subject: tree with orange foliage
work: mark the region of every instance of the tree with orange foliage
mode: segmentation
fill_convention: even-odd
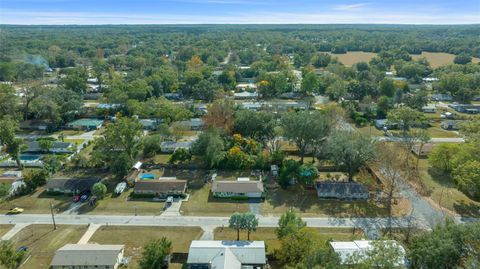
[[[218,128],[223,130],[227,133],[230,134],[234,125],[234,103],[230,100],[222,99],[216,101],[209,107],[208,112],[203,119],[206,127],[213,127]]]

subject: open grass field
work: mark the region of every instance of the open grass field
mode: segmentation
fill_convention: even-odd
[[[350,52],[350,51],[344,54],[332,54],[332,56],[337,57],[339,61],[345,65],[350,66],[351,66],[359,62],[366,62],[368,63],[372,58],[376,56],[376,53],[368,52],[354,51]]]
[[[135,213],[138,215],[160,215],[163,210],[164,203],[160,202],[155,202],[150,199],[135,199],[131,201],[127,200],[133,189],[129,189],[129,190],[123,193],[119,196],[112,195],[108,194],[104,199],[97,201],[96,205],[93,207],[87,204],[80,208],[80,212],[84,214],[89,214],[96,215],[94,214],[105,215],[135,215]]]
[[[0,212],[5,213],[11,208],[15,207],[19,207],[25,209],[24,213],[30,214],[41,213],[50,213],[50,204],[53,204],[56,212],[62,212],[68,209],[70,205],[72,200],[72,196],[62,195],[55,196],[47,195],[44,191],[44,187],[39,188],[33,193],[16,198],[12,200],[6,201],[0,203]]]
[[[308,228],[314,230],[318,232],[320,240],[322,240],[326,243],[330,239],[342,241],[361,239],[363,236],[363,232],[359,229],[355,229],[355,234],[353,234],[353,229],[349,228]],[[279,241],[275,232],[275,228],[267,227],[260,227],[255,231],[250,234],[250,240],[260,240],[265,241],[267,249],[267,253],[272,254],[274,250],[279,248],[281,244],[280,239]],[[237,234],[235,230],[229,228],[217,227],[214,231],[214,240],[236,240]],[[247,233],[244,231],[240,231],[240,240],[247,240]]]
[[[431,67],[435,68],[447,65],[452,64],[455,57],[455,55],[453,54],[437,52],[423,52],[419,55],[411,55],[414,60],[417,60],[422,58],[426,58],[429,63],[430,63]],[[351,66],[359,62],[369,62],[372,58],[376,56],[376,53],[368,52],[355,51],[351,51],[344,54],[332,54],[332,56],[337,57],[340,62],[348,66]],[[480,59],[478,58],[472,58],[472,63],[479,63]]]
[[[14,225],[6,224],[0,224],[0,237],[1,237],[7,233],[11,228],[13,228]]]
[[[23,264],[18,268],[27,269],[46,269],[50,267],[50,263],[54,255],[56,250],[68,243],[77,243],[87,228],[86,226],[73,226],[61,225],[57,226],[57,230],[53,230],[52,225],[30,225],[23,229],[12,238],[12,241],[16,247],[27,246],[28,248]]]
[[[183,202],[180,210],[183,215],[190,215],[213,216],[229,216],[235,212],[249,212],[249,206],[247,201],[231,201],[233,200],[214,198],[210,191],[210,184],[206,184],[201,187],[194,189],[190,189],[190,195],[189,200]]]
[[[450,64],[452,64],[455,57],[455,55],[453,54],[437,52],[423,52],[419,55],[411,55],[413,59],[417,60],[418,59],[422,58],[426,58],[427,60],[433,68],[435,68],[443,66]],[[472,63],[476,63],[480,62],[480,59],[476,58],[472,58]]]
[[[431,167],[428,162],[428,159],[421,159],[419,163],[419,171],[422,182],[424,183],[431,199],[441,206],[464,216],[474,216],[479,217],[480,203],[472,200],[456,188],[453,179],[449,176],[445,175]]]
[[[301,186],[297,185],[282,189],[278,189],[270,191],[261,207],[262,214],[266,216],[278,216],[291,209],[298,213],[303,217],[326,216],[351,217],[351,216],[360,217],[368,217],[387,216],[387,211],[384,206],[376,204],[371,201],[349,201],[327,200],[319,200],[315,190],[305,190]],[[407,214],[410,210],[410,206],[408,202],[404,201],[400,201],[394,208],[394,215],[398,216]]]
[[[125,244],[125,257],[133,257],[128,268],[138,268],[138,262],[141,257],[144,245],[148,243],[150,239],[158,238],[165,236],[172,241],[173,252],[187,253],[192,240],[197,240],[202,236],[203,232],[200,227],[151,227],[129,226],[103,226],[96,231],[88,243],[111,244]],[[173,264],[168,268],[182,268],[182,264]]]

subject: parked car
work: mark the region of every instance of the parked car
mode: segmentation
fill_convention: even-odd
[[[23,212],[24,210],[23,208],[15,207],[16,208],[11,208],[8,212],[7,214],[19,214]]]
[[[86,201],[87,201],[88,197],[89,199],[89,194],[84,194],[83,195],[82,194],[80,198],[80,202],[82,202],[82,203]]]
[[[80,195],[75,195],[73,198],[73,202],[75,202],[75,203],[80,201]]]
[[[18,248],[17,251],[18,252],[25,252],[29,249],[28,248],[27,246],[22,246]]]

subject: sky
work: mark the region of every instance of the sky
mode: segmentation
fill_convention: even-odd
[[[304,24],[355,24],[359,23],[368,24],[476,24],[480,23],[480,0],[337,0],[0,0],[0,24],[41,24],[45,25],[84,24],[92,25],[97,24]]]

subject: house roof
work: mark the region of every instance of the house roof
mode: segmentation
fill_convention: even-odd
[[[213,268],[221,269],[225,268],[232,269],[241,269],[243,264],[247,264],[251,265],[256,264],[266,264],[265,244],[264,241],[211,241],[204,240],[200,241],[191,241],[187,263],[190,264],[211,264]]]
[[[165,179],[158,179],[156,180],[140,180],[136,181],[135,186],[135,191],[149,191],[158,193],[177,192],[184,192],[186,188],[187,184],[187,180]]]
[[[96,183],[100,181],[100,179],[96,178],[52,178],[47,181],[46,188],[49,189],[73,190],[77,190],[81,191],[88,190]]]
[[[119,254],[123,249],[125,245],[110,245],[88,244],[68,244],[57,250],[53,259],[50,266],[70,266],[74,265],[79,266],[96,266],[115,265]]]
[[[79,119],[72,122],[68,123],[69,126],[98,126],[102,124],[103,124],[103,120],[95,119],[91,119],[85,118],[83,119]]]
[[[349,258],[352,254],[357,253],[363,253],[371,248],[371,243],[374,241],[366,240],[357,240],[344,242],[333,241],[329,243],[332,248],[340,257],[342,263],[349,263]],[[405,251],[403,247],[394,240],[384,241],[385,242],[392,242],[392,245],[398,246],[405,257]],[[399,265],[404,264],[404,257],[400,257],[396,264]]]
[[[160,147],[163,148],[190,148],[192,144],[192,142],[190,141],[177,142],[173,141],[166,141],[162,142]]]
[[[213,181],[212,190],[212,192],[218,192],[241,193],[263,193],[264,191],[264,187],[262,182],[260,181]]]
[[[368,193],[368,189],[362,184],[354,182],[335,182],[325,181],[323,182],[317,182],[316,181],[315,186],[317,190],[317,194],[324,193],[334,193],[342,195],[344,195],[361,194]]]
[[[53,141],[52,146],[50,149],[50,151],[55,150],[65,150],[70,148],[74,146],[74,144],[70,142]],[[38,141],[30,141],[32,142],[28,143],[28,147],[26,151],[24,152],[38,152],[42,151],[42,150]]]

